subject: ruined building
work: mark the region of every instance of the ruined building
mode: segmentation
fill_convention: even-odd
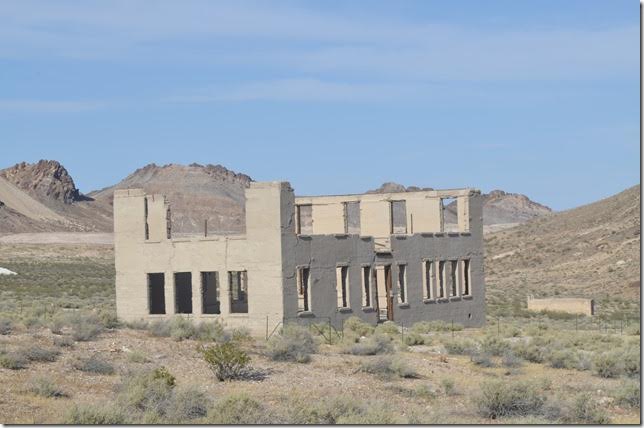
[[[114,215],[117,313],[121,320],[155,319],[181,314],[197,321],[219,319],[230,327],[247,326],[255,335],[261,335],[283,322],[318,323],[329,322],[339,328],[348,317],[356,316],[370,323],[389,320],[408,326],[421,320],[442,320],[470,326],[483,325],[485,318],[485,289],[483,269],[482,202],[479,190],[468,189],[310,197],[295,197],[288,182],[254,182],[246,189],[245,234],[172,237],[169,205],[163,195],[147,195],[140,189],[116,190],[114,197]],[[457,225],[444,224],[445,199],[456,199]]]

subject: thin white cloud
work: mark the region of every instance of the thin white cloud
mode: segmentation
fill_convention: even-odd
[[[100,109],[103,105],[102,103],[82,101],[60,101],[44,100],[22,99],[0,99],[0,111],[4,112],[23,113],[69,113],[82,112]]]
[[[598,30],[578,29],[565,31],[547,28],[518,30],[492,29],[485,30],[414,22],[403,22],[385,17],[344,17],[278,3],[193,1],[187,2],[135,0],[102,2],[37,2],[4,0],[0,9],[0,57],[17,58],[21,57],[161,61],[277,69],[315,73],[354,73],[361,76],[378,76],[393,79],[440,80],[470,80],[593,79],[634,74],[639,68],[639,28],[635,26]]]

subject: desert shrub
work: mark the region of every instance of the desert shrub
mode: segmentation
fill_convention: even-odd
[[[510,350],[508,350],[503,354],[501,362],[504,367],[512,368],[516,368],[521,366],[523,362],[523,360],[519,357],[514,354],[515,353]]]
[[[53,343],[55,346],[64,347],[71,347],[74,345],[74,341],[71,337],[67,336],[57,336],[53,338]]]
[[[463,325],[458,323],[448,323],[442,320],[427,322],[429,321],[423,321],[416,323],[412,325],[411,330],[417,333],[426,334],[432,332],[459,331],[463,330]]]
[[[494,363],[491,359],[489,354],[480,352],[475,352],[470,355],[470,361],[479,366],[488,368],[492,367],[496,367]]]
[[[510,349],[510,344],[497,336],[489,335],[484,337],[481,343],[481,347],[482,351],[494,356],[500,356]]]
[[[25,348],[23,348],[21,352],[29,361],[40,362],[51,362],[55,361],[60,354],[60,351],[53,349],[46,349],[35,345]]]
[[[128,353],[127,356],[128,361],[132,362],[133,363],[145,363],[149,361],[146,354],[141,351],[135,350],[133,351]]]
[[[626,381],[621,384],[613,393],[613,397],[615,398],[615,402],[620,405],[629,407],[638,408],[640,407],[641,398],[640,383],[636,381]]]
[[[349,331],[355,333],[359,337],[364,336],[368,336],[374,332],[374,327],[371,325],[363,321],[356,316],[352,316],[346,320],[343,325],[344,332]]]
[[[418,373],[401,358],[389,356],[384,356],[364,361],[361,365],[361,371],[368,373],[388,377],[393,375],[403,378],[414,378],[418,377]]]
[[[604,378],[611,378],[619,376],[622,372],[623,368],[621,359],[621,355],[615,352],[606,352],[595,355],[593,359],[593,368],[597,375]]]
[[[206,416],[211,403],[207,396],[203,392],[193,388],[181,390],[175,390],[170,401],[164,410],[165,414],[165,421],[172,423],[182,423]]]
[[[196,329],[192,321],[183,317],[179,316],[175,316],[169,321],[170,327],[170,336],[175,340],[179,341],[192,338],[196,336]]]
[[[221,344],[217,344],[211,347],[202,347],[198,348],[204,359],[218,380],[222,381],[242,378],[247,372],[247,367],[250,361],[250,357],[234,342],[228,342]]]
[[[390,353],[394,351],[393,343],[390,337],[380,334],[376,334],[361,340],[357,343],[346,346],[343,350],[344,353],[355,355],[375,355],[379,354]]]
[[[120,326],[120,322],[119,322],[115,312],[112,310],[103,310],[98,311],[98,320],[100,324],[105,328],[110,329],[118,328]]]
[[[376,326],[375,331],[376,334],[389,335],[399,335],[400,333],[399,328],[394,321],[385,321],[385,322]]]
[[[163,319],[155,320],[148,325],[148,330],[152,336],[159,337],[170,337],[171,333],[171,326],[169,320]]]
[[[231,339],[238,342],[252,341],[252,337],[251,332],[247,327],[242,326],[232,329],[230,332]],[[224,337],[220,340],[226,340],[226,332],[224,332]]]
[[[12,333],[14,328],[14,325],[12,320],[8,318],[0,318],[0,335],[8,335]]]
[[[317,352],[317,345],[313,337],[307,328],[294,324],[287,324],[282,329],[279,335],[271,337],[267,344],[267,353],[270,358],[275,361],[292,361],[302,363],[310,362],[310,355]]]
[[[427,337],[421,334],[413,331],[408,334],[404,336],[404,344],[408,346],[424,345],[427,344],[431,343],[431,340]]]
[[[519,342],[513,346],[513,350],[517,356],[522,358],[527,361],[535,363],[541,363],[545,360],[544,350],[544,346],[539,346],[535,344],[531,341],[526,343],[524,342]]]
[[[63,329],[66,324],[67,319],[63,313],[58,313],[53,317],[48,326],[50,330],[53,334],[55,334],[59,335],[63,333]]]
[[[443,344],[446,350],[449,354],[460,355],[464,355],[474,353],[477,349],[477,344],[473,340],[465,338],[457,338],[453,339],[447,339]]]
[[[300,398],[290,401],[288,408],[288,423],[298,425],[309,425],[336,424],[341,417],[361,412],[362,409],[358,401],[354,397],[346,395],[341,395],[337,396],[326,396],[319,400],[311,400],[307,398]]]
[[[148,330],[150,326],[149,325],[148,321],[147,321],[143,319],[138,319],[140,320],[130,321],[124,323],[125,327],[136,330]]]
[[[441,386],[445,395],[454,395],[456,391],[455,388],[455,383],[453,379],[449,378],[443,378],[441,381]]]
[[[76,341],[89,341],[96,338],[103,330],[103,326],[94,320],[94,319],[82,317],[75,317],[71,319],[71,326],[72,330],[71,334],[72,338]]]
[[[236,424],[265,424],[274,423],[266,409],[259,401],[243,393],[229,395],[217,401],[213,407],[208,412],[207,420],[209,424],[221,424],[225,425]]]
[[[23,369],[27,367],[28,361],[26,357],[22,353],[18,352],[9,352],[0,354],[0,366],[7,369],[16,370]]]
[[[153,370],[130,374],[120,388],[118,399],[119,403],[126,407],[132,408],[142,412],[146,412],[150,415],[154,415],[158,416],[164,413],[172,397],[172,392],[176,382],[174,377],[164,366]]]
[[[576,353],[577,361],[575,368],[578,370],[583,371],[592,370],[592,361],[593,353],[591,352],[581,350]]]
[[[578,360],[575,353],[571,350],[567,349],[558,349],[550,352],[547,357],[547,361],[549,366],[553,368],[560,368],[571,369],[576,367],[578,363]]]
[[[623,370],[626,375],[631,376],[638,376],[640,373],[640,352],[639,347],[630,347],[623,353],[622,358]]]
[[[605,412],[592,397],[589,393],[582,393],[577,396],[572,404],[567,407],[567,410],[562,419],[567,423],[598,424],[607,424],[611,422],[608,416]]]
[[[494,419],[507,416],[520,416],[537,415],[542,409],[547,398],[540,392],[538,387],[530,383],[515,381],[511,382],[505,381],[487,381],[482,383],[480,393],[474,397],[474,401],[477,406],[479,414],[484,417]]]
[[[640,334],[640,330],[641,328],[639,322],[637,323],[635,323],[628,326],[625,331],[627,335],[635,335],[639,336]]]
[[[79,425],[115,425],[127,423],[127,419],[125,414],[122,410],[115,406],[103,407],[87,405],[74,405],[70,410],[66,416],[65,421],[66,424]]]
[[[27,385],[27,390],[30,392],[39,396],[51,398],[63,397],[67,395],[59,388],[49,379],[44,377],[37,377],[30,380]]]
[[[108,375],[114,374],[115,370],[113,366],[108,362],[102,359],[98,354],[94,354],[88,358],[80,358],[73,362],[73,367],[80,371],[99,374]]]
[[[356,412],[343,415],[338,418],[337,424],[356,425],[388,425],[401,424],[407,422],[399,417],[387,406],[382,403],[366,404],[360,412]]]

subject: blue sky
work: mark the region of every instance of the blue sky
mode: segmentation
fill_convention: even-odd
[[[639,182],[639,3],[635,0],[577,1],[283,1],[262,2],[168,1],[1,1],[0,11],[0,167],[43,158],[60,160],[68,169],[83,192],[114,184],[146,163],[218,163],[259,180],[289,180],[299,194],[359,193],[388,181],[439,188],[476,187],[486,191],[498,188],[525,194],[556,209],[566,209],[611,195]]]

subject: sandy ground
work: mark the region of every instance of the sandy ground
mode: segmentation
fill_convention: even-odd
[[[74,232],[45,232],[41,233],[23,233],[11,234],[0,236],[0,244],[88,244],[113,245],[113,233],[96,233]]]

